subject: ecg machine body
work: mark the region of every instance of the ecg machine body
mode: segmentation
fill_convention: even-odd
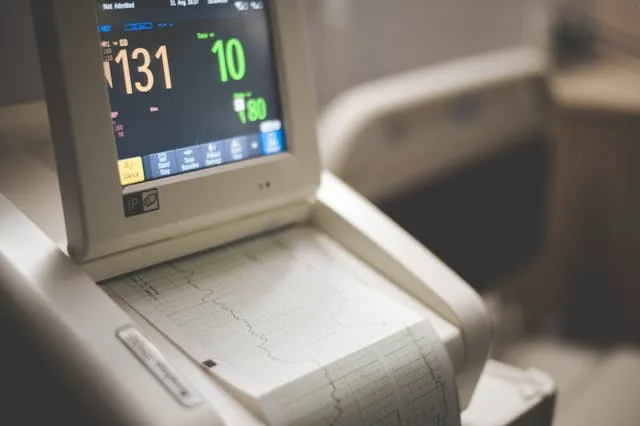
[[[397,285],[400,290],[428,308],[434,329],[443,342],[455,371],[461,408],[468,406],[487,360],[492,330],[481,299],[462,279],[361,196],[328,173],[321,171],[315,138],[315,113],[302,27],[301,1],[271,0],[283,106],[290,151],[266,155],[270,148],[262,146],[263,157],[230,163],[213,171],[205,170],[173,176],[169,180],[132,183],[132,174],[118,176],[117,163],[124,164],[112,148],[82,139],[107,135],[113,140],[116,118],[107,104],[107,90],[103,78],[103,58],[79,60],[77,56],[101,42],[96,32],[93,37],[75,37],[72,30],[95,31],[95,20],[76,22],[88,9],[72,0],[34,1],[42,57],[48,89],[49,113],[41,103],[14,109],[0,116],[3,155],[0,159],[0,280],[3,289],[2,312],[36,339],[36,350],[47,350],[49,360],[79,392],[100,400],[94,410],[98,418],[120,424],[188,425],[205,424],[262,424],[243,405],[134,311],[117,305],[96,283],[115,276],[259,234],[301,224],[311,224]],[[222,193],[215,203],[198,194],[199,182],[206,181]],[[148,214],[127,216],[131,198],[152,206]],[[128,334],[134,324],[157,346],[157,352],[144,348],[139,336]],[[260,129],[261,143],[273,143],[273,127]],[[158,199],[135,198],[159,186]],[[61,80],[78,82],[78,86],[68,87],[51,82],[66,73]],[[157,76],[155,80],[167,90],[176,83]],[[139,81],[124,91],[149,89]],[[183,203],[183,196],[202,201],[198,206]],[[150,52],[161,62],[168,49]],[[95,164],[77,164],[78,159],[96,158]],[[53,135],[57,161],[52,158],[50,127]],[[73,99],[77,98],[101,100],[87,105]],[[65,133],[76,145],[59,143]],[[83,64],[82,69],[69,69],[68,63]],[[243,122],[239,107],[231,115]],[[128,58],[122,56],[109,59],[120,64]],[[183,216],[185,210],[193,209],[193,217]],[[162,222],[166,211],[174,220]],[[139,59],[149,54],[138,50]],[[115,207],[104,203],[117,200]],[[136,225],[145,229],[135,234]],[[112,123],[104,117],[111,112]],[[139,167],[130,161],[126,167]],[[283,124],[270,122],[278,129]]]
[[[199,415],[176,404],[137,360],[130,357],[127,349],[118,338],[117,331],[130,324],[137,324],[222,416],[227,424],[261,424],[217,384],[139,315],[114,303],[89,275],[73,262],[54,241],[60,230],[62,209],[54,173],[37,159],[31,147],[28,151],[12,155],[14,178],[3,182],[0,199],[2,282],[18,305],[12,307],[3,302],[3,309],[20,323],[27,320],[29,333],[42,340],[43,349],[49,350],[49,362],[65,363],[70,361],[85,368],[71,373],[67,379],[92,392],[100,387],[98,395],[113,410],[135,419],[145,419],[142,424],[199,424],[206,412]],[[415,298],[433,311],[432,324],[444,343],[457,374],[456,379],[461,401],[469,402],[486,361],[489,339],[489,324],[479,308],[476,315],[459,315],[445,302],[447,297],[464,310],[468,307],[464,294],[446,286],[462,284],[456,275],[370,204],[331,175],[325,174],[317,197],[304,207],[294,206],[288,214],[298,217],[292,223],[312,223],[361,258],[398,282],[402,280]],[[230,225],[229,234],[222,230],[218,245],[250,230],[261,230],[275,219],[270,215]],[[422,280],[435,280],[443,285],[444,296],[440,297]],[[25,166],[30,167],[30,179],[20,179]],[[466,336],[461,322],[467,323],[474,336]],[[36,312],[35,323],[28,323],[27,312]],[[43,206],[39,203],[47,200],[53,203]],[[468,297],[473,304],[480,303],[473,297]],[[151,400],[155,401],[153,408],[147,405]]]

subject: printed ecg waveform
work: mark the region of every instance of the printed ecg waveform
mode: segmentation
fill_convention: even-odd
[[[368,286],[362,270],[366,267],[331,240],[311,228],[298,228],[244,242],[163,265],[118,279],[108,285],[113,291],[195,359],[214,367],[211,371],[230,385],[255,399],[268,423],[280,425],[456,425],[460,422],[452,371],[441,343],[427,321],[418,314]]]

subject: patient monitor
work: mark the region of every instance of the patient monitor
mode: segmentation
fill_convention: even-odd
[[[316,112],[303,23],[302,0],[227,1],[207,0],[33,0],[33,8],[45,86],[55,165],[46,160],[47,139],[33,137],[5,157],[0,182],[0,285],[28,318],[15,314],[37,336],[55,336],[57,344],[46,349],[57,365],[75,365],[68,379],[80,392],[98,397],[95,415],[119,424],[190,425],[251,425],[460,424],[460,413],[470,402],[487,358],[492,330],[481,299],[466,283],[382,213],[332,175],[321,171],[315,133]],[[23,114],[37,121],[37,110]],[[29,124],[22,135],[36,128]]]

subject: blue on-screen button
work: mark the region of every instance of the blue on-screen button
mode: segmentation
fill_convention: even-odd
[[[260,137],[261,141],[262,149],[264,155],[270,155],[280,153],[285,150],[284,135],[281,129],[276,131],[262,133]]]
[[[179,172],[187,172],[197,170],[203,167],[204,165],[203,157],[201,149],[199,146],[195,146],[186,148],[182,149],[175,150],[177,164]]]
[[[178,169],[175,152],[173,150],[161,153],[151,154],[145,157],[145,162],[149,173],[152,179],[156,179],[170,176],[178,173]]]

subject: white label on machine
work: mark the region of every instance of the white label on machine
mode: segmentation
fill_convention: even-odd
[[[133,327],[128,327],[117,332],[117,335],[120,339],[131,351],[149,370],[174,397],[183,405],[187,407],[192,407],[202,402],[202,398],[171,364],[167,361],[161,353],[140,331]]]

